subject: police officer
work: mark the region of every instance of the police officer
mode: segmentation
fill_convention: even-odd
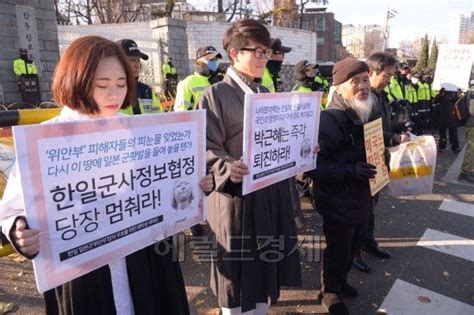
[[[222,55],[212,46],[206,46],[198,49],[196,53],[196,57],[195,62],[196,72],[190,75],[178,83],[175,103],[174,106],[174,111],[180,111],[195,110],[200,100],[205,89],[215,83],[222,79],[221,73],[219,68],[220,64],[219,59],[222,59]],[[201,236],[204,234],[201,225],[198,224],[191,227],[190,229],[193,236]]]
[[[37,74],[37,68],[32,60],[28,58],[28,53],[26,49],[22,48],[21,50],[20,48],[20,58],[18,58],[13,61],[13,70],[18,80],[21,75],[28,75]]]
[[[160,102],[156,95],[150,86],[144,83],[139,81],[139,76],[141,69],[141,59],[148,60],[149,56],[140,51],[135,41],[128,39],[123,39],[116,42],[120,45],[123,52],[127,55],[129,63],[133,71],[133,74],[136,80],[136,99],[133,105],[125,109],[121,110],[122,113],[130,115],[135,115],[159,112],[161,111]]]
[[[163,65],[162,69],[162,73],[164,78],[165,84],[164,83],[165,96],[168,97],[174,98],[176,95],[176,83],[178,79],[177,72],[175,67],[173,64],[173,60],[172,56],[167,58],[167,63]]]
[[[419,119],[420,115],[419,116],[418,97],[418,88],[419,78],[420,78],[419,74],[408,72],[406,77],[409,82],[405,86],[405,99],[410,103],[411,111],[411,120],[415,123],[413,133],[417,134],[421,134],[420,126],[421,126]]]
[[[294,86],[292,91],[301,92],[324,91],[324,85],[315,82],[316,69],[320,66],[317,64],[313,64],[306,60],[302,60],[295,65],[295,71],[296,85]]]
[[[212,46],[206,46],[198,49],[196,53],[195,63],[196,71],[195,73],[190,75],[178,83],[175,103],[174,106],[174,111],[183,111],[196,109],[197,105],[203,94],[204,90],[212,84],[220,81],[221,75],[220,77],[219,67],[220,63],[218,59],[222,59],[222,55]]]
[[[323,78],[321,73],[318,66],[318,68],[315,69],[315,76],[314,81],[320,85],[323,86],[325,92],[329,92],[330,85],[327,79]]]
[[[285,54],[291,52],[292,48],[290,47],[284,46],[279,38],[274,38],[276,39],[272,39],[272,45],[271,47],[272,51],[272,55],[271,59],[267,62],[262,79],[262,84],[272,93],[279,92],[283,92],[283,83],[279,74],[281,70],[282,64],[284,60]]]
[[[405,99],[405,87],[409,82],[406,77],[410,70],[408,66],[405,65],[401,67],[400,71],[396,71],[395,75],[391,79],[390,84],[384,89],[387,93],[388,100],[391,102],[395,100],[400,100]]]
[[[430,125],[431,113],[431,87],[429,83],[425,81],[426,76],[417,73],[414,77],[419,79],[417,92],[418,104],[418,110],[419,118],[418,116],[419,126],[419,133],[422,134],[430,131],[431,129]]]

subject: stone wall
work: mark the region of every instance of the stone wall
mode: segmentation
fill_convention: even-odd
[[[163,18],[149,22],[144,22],[98,25],[70,26],[58,26],[59,32],[59,44],[61,52],[67,47],[72,40],[85,35],[98,35],[114,40],[125,38],[130,38],[136,41],[140,49],[150,56],[149,61],[143,61],[143,72],[140,76],[141,80],[153,86],[160,93],[163,80],[161,73],[162,65],[169,55],[174,58],[174,62],[180,80],[194,71],[194,60],[196,52],[199,47],[212,45],[224,56],[222,63],[229,63],[228,58],[222,47],[222,37],[225,31],[230,27],[232,23],[220,22],[186,21],[167,18]],[[279,37],[285,45],[293,48],[292,52],[286,55],[282,71],[282,75],[287,83],[286,89],[291,89],[293,85],[293,68],[298,61],[306,59],[312,62],[316,62],[316,33],[308,31],[280,27],[270,26],[269,29],[272,37]]]
[[[27,48],[30,55],[34,60],[39,70],[39,77],[41,96],[42,101],[46,101],[51,99],[51,94],[50,92],[52,75],[59,56],[57,29],[56,20],[53,1],[31,0],[0,0],[0,91],[2,94],[0,101],[7,104],[21,101],[21,96],[18,89],[17,82],[12,66],[13,60],[19,57],[19,48]],[[19,29],[18,24],[25,17],[17,17],[17,6],[21,6],[26,10],[34,14],[27,17],[32,19],[27,27],[32,34],[25,34],[23,29]],[[30,47],[21,47],[26,41],[27,37],[31,42]],[[36,30],[33,26],[36,25]]]
[[[165,63],[168,57],[172,57],[174,66],[175,66],[178,75],[178,79],[184,78],[190,71],[188,62],[189,58],[188,53],[189,52],[188,45],[188,38],[186,30],[186,21],[169,18],[163,18],[149,22],[152,30],[152,35],[153,39],[158,41],[162,55],[162,59]]]
[[[137,44],[140,50],[150,57],[147,61],[142,60],[142,71],[140,75],[140,80],[152,86],[158,91],[160,90],[160,85],[162,81],[160,69],[163,61],[160,47],[158,41],[154,39],[152,29],[149,22],[136,22],[132,23],[108,24],[69,26],[58,25],[58,32],[60,53],[62,54],[72,41],[82,36],[89,35],[95,35],[104,37],[114,41],[122,39],[133,39]]]

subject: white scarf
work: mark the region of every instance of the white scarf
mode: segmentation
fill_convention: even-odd
[[[234,80],[239,86],[243,91],[246,94],[256,94],[252,90],[237,74],[230,66],[227,70],[226,74]]]

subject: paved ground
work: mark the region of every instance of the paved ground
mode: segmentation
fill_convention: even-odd
[[[347,303],[352,314],[374,314],[378,312],[393,314],[474,314],[474,186],[457,183],[456,178],[462,156],[446,151],[439,155],[433,194],[396,199],[383,191],[376,214],[376,236],[381,246],[390,251],[393,257],[385,261],[369,256],[365,256],[374,268],[372,274],[364,274],[355,270],[351,271],[348,281],[359,290],[360,297]],[[319,248],[318,236],[321,232],[321,219],[311,208],[307,200],[303,200],[304,212],[307,222],[299,232],[306,256],[302,258],[304,283],[302,288],[282,290],[281,301],[270,309],[271,314],[318,314],[324,312],[316,300],[319,286]],[[41,295],[36,292],[31,264],[16,255],[0,259],[0,302],[9,301],[16,304],[13,314],[43,314]],[[184,239],[186,250],[181,254],[184,259],[182,266],[187,288],[189,302],[192,314],[218,314],[216,299],[209,287],[209,265],[205,262],[199,262],[199,252],[197,248],[191,249],[192,240],[187,235]]]

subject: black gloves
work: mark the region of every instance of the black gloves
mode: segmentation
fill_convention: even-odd
[[[366,180],[370,178],[374,178],[377,172],[376,170],[376,166],[373,165],[365,162],[357,162],[353,168],[353,170],[352,174],[353,178],[360,180]]]

